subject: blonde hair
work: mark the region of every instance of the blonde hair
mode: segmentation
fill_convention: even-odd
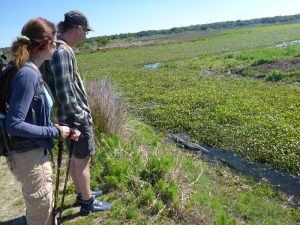
[[[18,37],[16,41],[13,42],[12,47],[12,52],[15,62],[16,66],[19,68],[23,66],[28,60],[31,56],[44,49],[44,48],[49,41],[53,41],[56,33],[55,25],[47,20],[42,18],[36,18],[30,20],[24,25],[21,34],[23,35]]]

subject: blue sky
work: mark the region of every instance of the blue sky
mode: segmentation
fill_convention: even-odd
[[[41,0],[28,0],[24,1],[18,0],[1,1],[0,10],[1,19],[0,24],[1,29],[0,36],[0,47],[9,47],[17,35],[19,35],[23,25],[31,18],[40,17],[46,18],[56,24],[63,19],[64,13],[70,10],[76,9],[85,13],[88,17],[91,25],[96,31],[91,33],[87,36],[89,37],[141,31],[146,30],[168,29],[174,27],[234,20],[239,20],[284,15],[292,15],[300,13],[300,0],[253,0],[249,1],[241,0],[105,0],[53,0],[49,1]]]

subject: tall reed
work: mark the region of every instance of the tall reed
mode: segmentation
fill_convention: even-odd
[[[98,80],[90,81],[86,84],[86,88],[89,99],[89,103],[91,108],[94,124],[95,135],[99,135],[100,133],[111,134],[109,133],[121,134],[125,125],[126,119],[126,110],[121,97],[121,94],[118,92],[116,90],[110,81],[105,77]]]

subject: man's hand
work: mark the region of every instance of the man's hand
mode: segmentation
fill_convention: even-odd
[[[81,133],[79,130],[70,128],[70,136],[69,136],[71,140],[78,141],[79,137],[80,137]]]

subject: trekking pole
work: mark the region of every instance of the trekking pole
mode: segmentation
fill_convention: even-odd
[[[74,144],[74,140],[70,140],[71,144],[70,142],[69,155],[69,156],[67,168],[65,180],[63,191],[62,199],[61,204],[59,216],[58,220],[60,220],[62,213],[64,205],[64,200],[66,192],[66,190],[68,179],[70,168],[71,161],[72,155]]]
[[[64,201],[65,197],[67,184],[69,175],[70,168],[72,155],[73,154],[73,150],[75,141],[74,140],[70,140],[69,155],[68,163],[67,168],[65,180],[63,191],[63,195],[62,198],[60,212],[59,216],[59,220],[60,220],[62,213],[64,205]],[[74,122],[73,125],[74,125],[73,127],[79,126],[80,124],[76,122]],[[71,137],[71,132],[70,135]]]
[[[64,141],[59,141],[58,144],[58,150],[57,167],[56,182],[55,191],[54,202],[53,215],[53,219],[52,224],[55,225],[55,219],[57,212],[57,208],[58,194],[59,184],[61,168],[62,157],[64,146]]]

